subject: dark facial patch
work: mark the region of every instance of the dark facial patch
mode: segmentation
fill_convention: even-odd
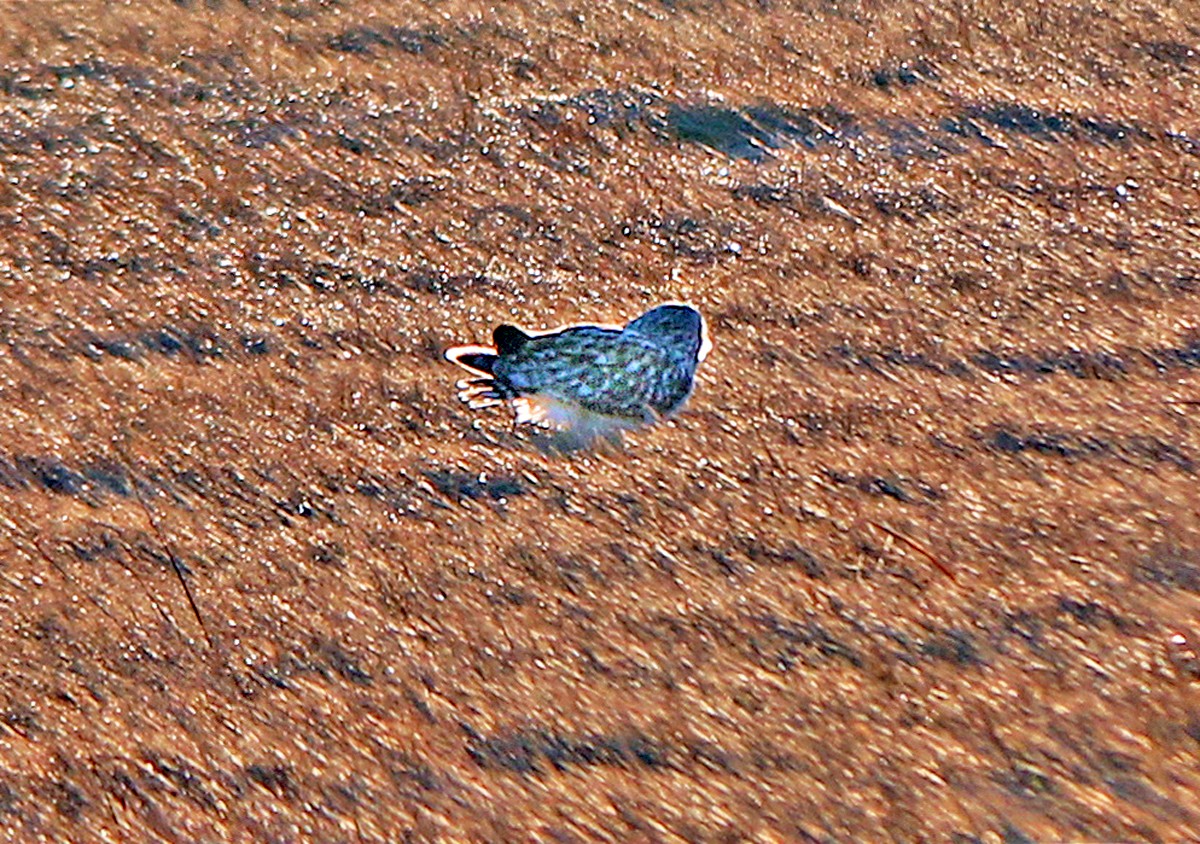
[[[505,324],[497,327],[493,333],[493,342],[499,355],[506,355],[515,353],[530,340],[530,336],[517,327]]]

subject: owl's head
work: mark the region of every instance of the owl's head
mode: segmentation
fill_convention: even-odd
[[[648,311],[629,323],[624,330],[652,339],[656,344],[669,349],[690,360],[702,360],[711,347],[706,332],[703,318],[697,309],[689,305],[672,303],[660,305]]]

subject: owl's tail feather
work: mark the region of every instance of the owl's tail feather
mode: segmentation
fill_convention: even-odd
[[[518,393],[506,379],[495,375],[495,365],[501,355],[520,347],[530,337],[512,326],[501,326],[494,332],[495,348],[486,346],[458,346],[447,349],[444,354],[447,360],[467,370],[476,377],[462,380],[458,384],[460,398],[473,409],[494,406],[516,397]]]
[[[497,359],[496,355],[481,353],[467,354],[463,356],[456,362],[465,367],[481,372],[492,374],[494,365]]]
[[[449,361],[474,372],[489,376],[493,375],[493,367],[498,358],[495,350],[489,347],[477,346],[460,346],[450,348],[445,351],[445,358]]]
[[[489,378],[479,378],[477,379],[466,379],[458,382],[459,397],[473,409],[495,406],[512,397],[503,385]]]

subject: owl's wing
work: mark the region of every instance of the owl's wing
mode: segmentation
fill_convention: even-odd
[[[669,416],[681,408],[692,393],[696,368],[694,364],[687,361],[674,360],[672,364],[664,368],[659,378],[655,379],[652,385],[649,400],[649,404],[659,416]]]
[[[625,335],[619,331],[588,326],[569,329],[559,333],[532,338],[515,354],[501,358],[495,366],[496,375],[521,394],[542,394],[579,405],[600,414],[642,419],[649,414],[653,381],[665,364],[665,355],[652,343]]]

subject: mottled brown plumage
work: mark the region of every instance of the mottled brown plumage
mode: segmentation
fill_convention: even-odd
[[[462,395],[474,408],[512,401],[519,422],[531,421],[594,434],[605,434],[650,424],[679,410],[691,394],[697,365],[707,350],[703,319],[695,307],[666,303],[648,311],[621,329],[587,325],[575,326],[544,334],[530,334],[505,324],[494,330],[492,347],[464,346],[448,349],[446,358],[481,376],[465,383]]]

